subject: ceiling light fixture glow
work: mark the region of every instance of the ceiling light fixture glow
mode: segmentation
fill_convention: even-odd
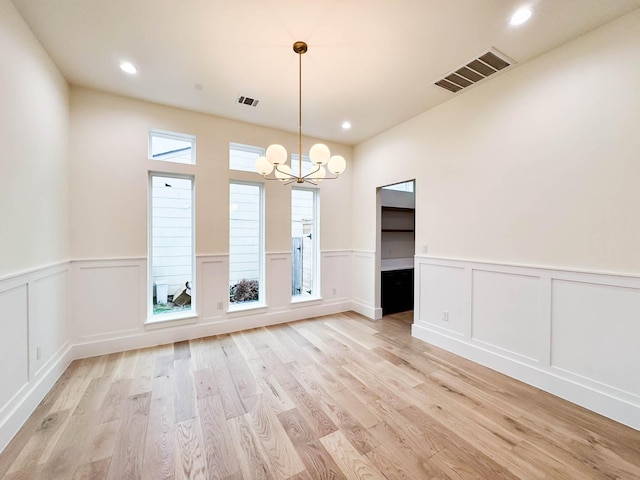
[[[120,69],[126,73],[130,74],[134,74],[138,73],[136,68],[132,63],[128,62],[122,62],[120,65]]]
[[[309,157],[315,168],[304,176],[302,172],[302,56],[309,49],[305,42],[298,41],[293,44],[293,50],[299,57],[299,93],[298,97],[299,103],[299,114],[298,119],[299,125],[298,148],[299,146],[298,157],[299,167],[297,175],[293,174],[290,166],[286,164],[288,153],[284,146],[277,144],[270,145],[266,150],[265,155],[258,158],[255,165],[256,171],[268,180],[279,180],[286,185],[294,182],[299,184],[308,183],[315,185],[324,179],[335,179],[346,170],[346,162],[343,156],[337,155],[331,156],[330,150],[326,145],[319,143],[312,146],[309,151]],[[335,176],[327,177],[327,171]],[[273,173],[273,176],[268,176]]]
[[[522,24],[529,20],[532,15],[532,10],[528,7],[522,7],[515,12],[512,16],[510,22],[511,26],[517,26]]]
[[[347,130],[351,128],[351,123],[348,121],[344,121],[341,126],[343,128],[341,129]]]

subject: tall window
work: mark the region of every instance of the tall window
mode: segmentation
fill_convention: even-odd
[[[313,189],[292,188],[291,202],[292,208],[291,214],[292,224],[291,230],[292,242],[292,298],[297,299],[320,297],[319,284],[318,257],[319,241],[318,237],[317,190]]]
[[[264,253],[263,202],[263,188],[262,184],[231,182],[230,186],[229,271],[229,300],[232,307],[260,305],[264,302],[264,286],[263,275]]]
[[[151,311],[153,320],[161,320],[183,315],[192,310],[192,295],[194,291],[194,240],[193,177],[151,174],[150,179],[150,249]]]

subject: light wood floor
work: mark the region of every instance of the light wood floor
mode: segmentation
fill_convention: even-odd
[[[377,322],[349,313],[77,361],[72,364],[0,457],[0,477],[6,479],[154,479],[413,479],[640,479],[640,433],[540,391],[410,337],[410,313],[391,316]]]

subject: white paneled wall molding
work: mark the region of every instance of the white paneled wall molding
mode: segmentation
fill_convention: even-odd
[[[353,254],[352,266],[353,270],[351,277],[353,280],[352,290],[353,300],[353,310],[370,318],[377,319],[382,318],[382,309],[376,306],[376,300],[375,296],[376,288],[376,279],[379,274],[379,269],[376,265],[376,251],[371,251],[355,250]]]
[[[414,337],[448,350],[640,430],[640,277],[631,275],[505,264],[415,256],[415,306],[412,333]]]
[[[73,359],[68,329],[70,262],[63,262],[0,279],[0,355],[0,376],[2,383],[0,390],[0,451],[4,448],[51,388]]]
[[[352,251],[321,252],[322,296],[311,301],[291,302],[291,252],[272,252],[266,254],[267,302],[263,308],[229,312],[229,255],[197,255],[196,311],[193,317],[178,321],[148,323],[148,267],[146,258],[86,259],[61,263],[0,279],[0,332],[0,377],[2,381],[0,392],[0,451],[4,448],[71,362],[76,359],[230,332],[352,310]]]

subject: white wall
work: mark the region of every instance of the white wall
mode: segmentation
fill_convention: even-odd
[[[147,178],[149,170],[195,174],[196,206],[196,250],[198,254],[218,254],[228,252],[228,225],[229,179],[260,181],[261,177],[253,173],[228,170],[229,141],[265,147],[278,140],[291,152],[296,149],[297,135],[285,132],[107,94],[73,86],[71,90],[71,193],[72,257],[85,259],[147,256]],[[323,232],[321,250],[348,249],[351,243],[351,231],[345,226],[350,224],[351,212],[343,207],[351,202],[350,180],[351,174],[348,168],[339,180],[323,182],[321,186],[321,221]],[[290,251],[290,188],[283,188],[279,182],[267,182],[266,187],[266,251]],[[147,132],[152,128],[196,135],[197,139],[197,165],[192,165],[147,160]],[[328,142],[332,152],[352,159],[351,147]],[[303,148],[309,148],[315,141],[303,137]]]
[[[375,286],[368,276],[375,265],[373,255],[366,261],[367,252],[375,249],[376,187],[415,177],[416,183],[416,265],[414,335],[550,391],[640,429],[640,359],[638,355],[639,322],[640,246],[640,161],[640,97],[637,93],[640,82],[640,11],[636,11],[557,49],[462,93],[446,103],[355,147],[354,185],[353,226],[355,256],[364,263],[354,275],[354,291],[360,295],[360,303],[377,307]]]
[[[351,202],[350,175],[348,170],[340,179],[320,184],[322,300],[291,305],[291,188],[276,182],[265,182],[266,266],[266,307],[257,310],[229,312],[229,180],[259,182],[263,179],[254,173],[229,170],[229,142],[266,147],[277,140],[289,149],[296,148],[297,138],[294,134],[121,97],[82,88],[71,87],[71,212],[74,301],[71,329],[79,352],[88,355],[234,330],[350,308],[351,286],[343,266],[333,258],[351,259],[351,211],[343,207]],[[148,171],[194,175],[195,182],[196,274],[193,318],[172,323],[147,325],[147,245]],[[195,166],[147,160],[147,141],[149,128],[197,136],[197,158]],[[332,152],[352,158],[351,147],[329,143]],[[312,144],[312,139],[303,139],[305,149]]]
[[[640,135],[636,134],[640,123],[640,63],[637,58],[640,41],[640,12],[635,12],[609,25],[458,95],[448,102],[355,147],[354,190],[354,249],[374,250],[375,186],[416,177],[416,251],[427,245],[429,255],[640,273],[640,224],[637,220],[640,191],[636,184],[640,173]]]
[[[0,208],[3,216],[0,231],[0,277],[69,258],[68,243],[68,88],[64,79],[50,60],[9,0],[0,0]]]
[[[0,0],[0,209],[2,217],[0,229],[0,451],[37,405],[70,361],[67,324],[68,318],[69,267],[68,202],[68,88],[65,81],[21,18],[9,0]]]

